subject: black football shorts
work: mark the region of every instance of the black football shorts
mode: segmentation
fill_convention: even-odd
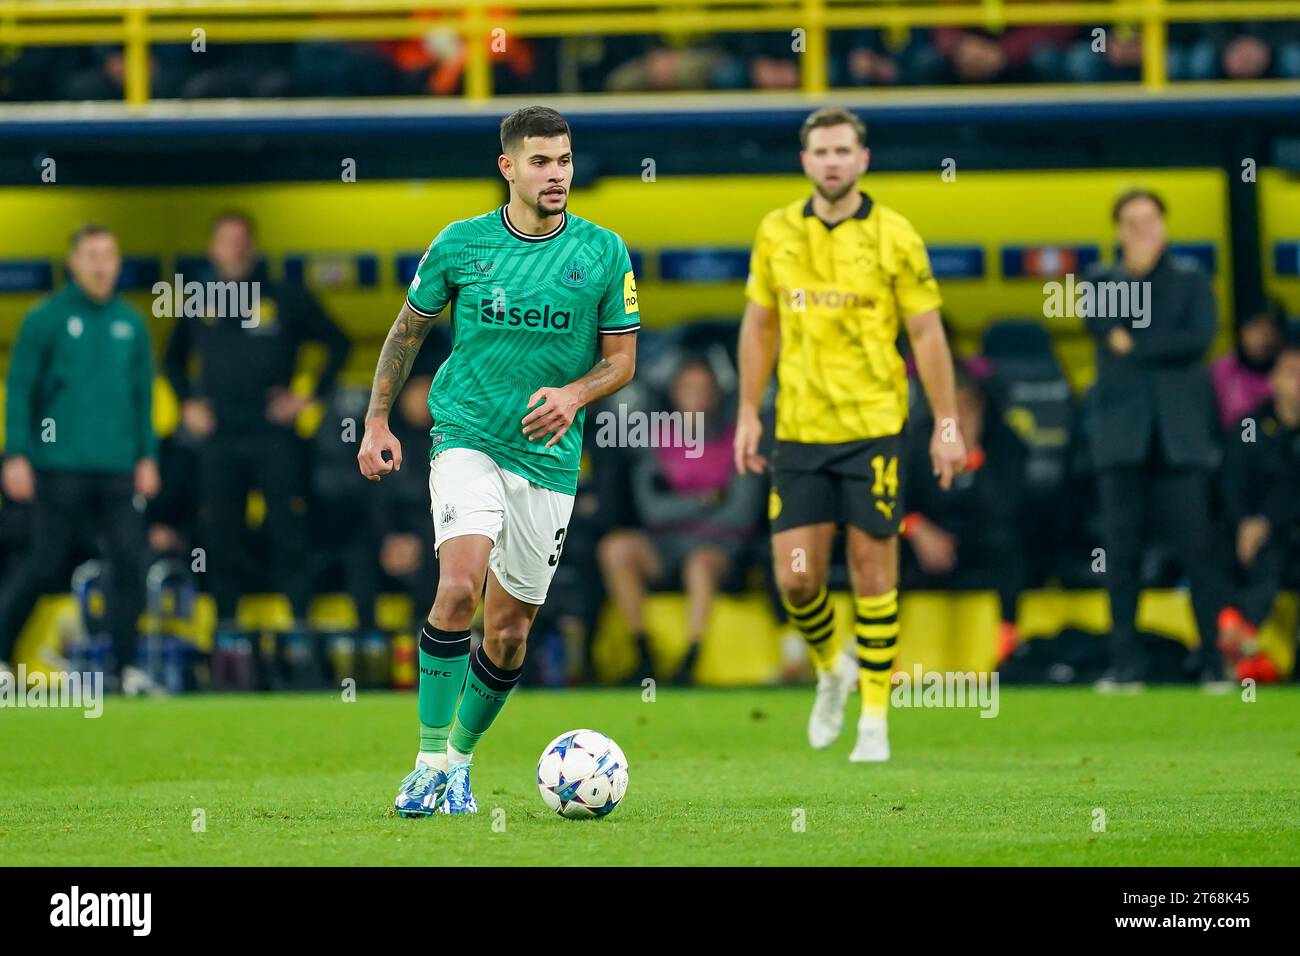
[[[902,469],[903,432],[891,435],[840,443],[804,443],[777,440],[772,455],[772,485],[769,498],[769,519],[772,532],[827,522],[853,526],[880,538],[897,535],[904,514],[902,498]]]

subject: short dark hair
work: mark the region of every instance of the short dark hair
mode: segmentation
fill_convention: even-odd
[[[71,234],[69,242],[69,252],[75,252],[83,240],[98,235],[113,235],[112,231],[104,225],[95,223],[83,223]]]
[[[255,223],[250,215],[240,210],[226,210],[217,214],[211,221],[209,229],[209,235],[214,234],[218,227],[228,222],[237,222],[244,226],[250,237],[254,237],[256,233]]]
[[[500,139],[502,152],[508,154],[528,136],[554,137],[562,135],[568,137],[571,147],[573,141],[569,125],[562,115],[553,109],[542,106],[528,106],[516,110],[503,119],[500,128]]]
[[[854,130],[860,145],[865,147],[867,142],[867,129],[865,123],[855,114],[848,110],[840,108],[822,108],[807,116],[800,129],[800,140],[802,148],[806,149],[810,133],[813,129],[843,125],[850,125]]]
[[[1162,198],[1152,190],[1144,188],[1135,188],[1124,191],[1116,198],[1112,210],[1112,221],[1118,223],[1123,208],[1131,202],[1142,199],[1148,199],[1156,206],[1163,218],[1166,214],[1166,205]]]

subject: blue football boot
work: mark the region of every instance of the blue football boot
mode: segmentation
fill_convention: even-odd
[[[445,799],[438,808],[438,812],[449,814],[468,814],[477,813],[477,805],[470,788],[470,762],[465,762],[451,766],[448,772]]]
[[[400,790],[394,802],[396,813],[401,817],[412,818],[429,816],[438,811],[439,806],[443,804],[447,793],[448,775],[423,763],[418,763],[416,768],[403,779]]]

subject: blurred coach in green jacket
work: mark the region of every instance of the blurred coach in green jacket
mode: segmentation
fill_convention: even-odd
[[[109,611],[116,668],[128,693],[144,679],[136,667],[136,624],[144,604],[145,536],[141,505],[158,491],[157,444],[152,425],[153,364],[148,330],[140,313],[114,294],[122,263],[115,235],[102,226],[85,225],[73,235],[68,260],[71,282],[35,306],[23,319],[11,357],[6,398],[6,457],[3,467],[3,492],[10,502],[34,502],[34,534],[30,550],[0,587],[0,661],[12,661],[15,641],[40,594],[68,590],[71,557],[79,540],[96,540],[111,568]]]

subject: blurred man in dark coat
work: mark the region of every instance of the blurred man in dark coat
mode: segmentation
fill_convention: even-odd
[[[1143,678],[1144,664],[1135,632],[1144,518],[1150,509],[1161,514],[1172,548],[1189,580],[1200,645],[1195,661],[1197,675],[1206,685],[1220,685],[1223,667],[1215,643],[1220,577],[1214,564],[1209,509],[1210,474],[1216,458],[1213,393],[1205,356],[1216,332],[1216,307],[1208,278],[1196,262],[1173,255],[1167,248],[1164,202],[1154,193],[1137,190],[1120,195],[1112,211],[1122,249],[1118,262],[1090,273],[1093,302],[1083,310],[1088,331],[1097,339],[1097,378],[1092,435],[1094,460],[1100,474],[1099,490],[1106,550],[1105,575],[1112,611],[1111,669],[1101,687],[1135,683]]]
[[[202,278],[256,293],[256,316],[222,315],[226,308],[177,317],[164,358],[165,372],[181,404],[181,425],[198,443],[201,510],[210,586],[218,606],[219,632],[234,628],[239,595],[249,589],[279,591],[288,595],[298,629],[305,627],[312,586],[306,570],[310,541],[307,527],[305,445],[295,432],[298,417],[314,398],[328,395],[347,359],[350,342],[306,288],[270,279],[256,244],[253,221],[240,212],[220,214],[212,223],[208,253],[211,268]],[[246,515],[248,492],[256,486],[265,498],[271,568],[263,570],[248,552]],[[308,341],[321,344],[328,353],[313,395],[299,393],[291,387],[301,346]]]

